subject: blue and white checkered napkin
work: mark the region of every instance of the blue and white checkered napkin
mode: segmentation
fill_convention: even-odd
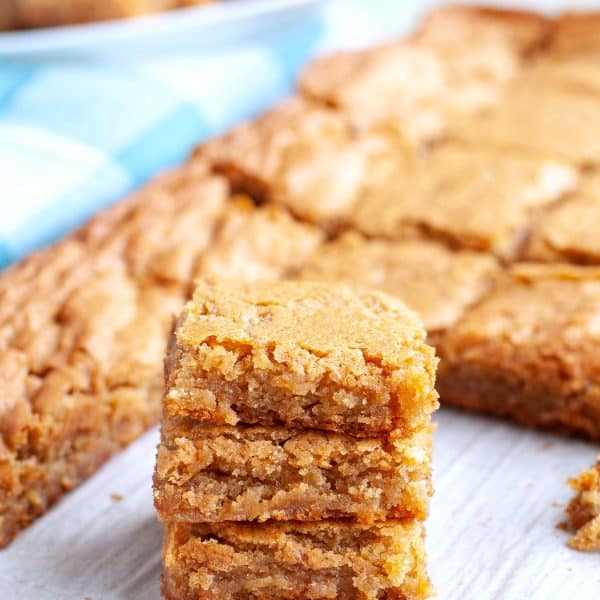
[[[366,43],[390,33],[391,26],[402,26],[402,14],[394,23],[389,14],[396,15],[393,0],[360,1],[344,0],[325,4],[296,23],[265,37],[222,49],[153,59],[110,59],[99,57],[0,61],[0,268],[59,237],[105,205],[123,195],[161,169],[182,161],[193,145],[254,114],[290,92],[296,71],[311,55],[332,48]]]

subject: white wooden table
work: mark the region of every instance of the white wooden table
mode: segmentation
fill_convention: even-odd
[[[571,495],[563,480],[593,463],[598,446],[519,428],[500,422],[444,409],[436,417],[435,481],[436,491],[428,524],[430,569],[440,600],[595,600],[600,598],[600,554],[579,554],[565,546],[566,534],[554,527],[563,517],[563,507]],[[158,600],[159,594],[161,528],[154,516],[151,498],[151,476],[158,435],[153,430],[115,459],[28,530],[7,549],[0,552],[0,598],[4,600]],[[110,494],[120,494],[123,498],[116,501]]]

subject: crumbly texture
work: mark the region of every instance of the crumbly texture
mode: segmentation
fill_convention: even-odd
[[[173,312],[178,312],[183,304],[195,260],[211,240],[213,228],[228,193],[225,181],[206,174],[206,169],[197,164],[164,176],[135,196],[105,211],[72,236],[5,271],[0,277],[0,546],[5,545],[25,526],[96,469],[114,453],[134,439],[158,419],[162,387],[160,371]]]
[[[401,40],[358,52],[343,52],[317,59],[301,75],[299,85],[304,94],[325,104],[342,110],[354,124],[360,127],[386,126],[395,128],[414,144],[441,136],[456,116],[474,113],[495,103],[506,85],[517,73],[523,52],[540,42],[544,34],[545,21],[539,17],[519,15],[504,20],[483,10],[454,8],[439,10],[426,21],[420,33],[412,40]]]
[[[447,334],[438,347],[441,358],[438,389],[444,402],[513,419],[527,426],[550,428],[567,433],[576,433],[600,440],[600,372],[596,358],[600,335],[600,268],[563,265],[522,264],[513,268],[504,282],[476,307],[470,310]]]
[[[238,423],[317,428],[366,436],[396,429],[408,431],[426,424],[437,405],[434,383],[437,361],[433,349],[425,343],[425,332],[417,316],[396,299],[376,291],[358,291],[342,283],[289,282],[242,284],[231,282],[200,283],[178,323],[167,359],[165,407],[171,413],[191,416],[212,423],[234,425]]]
[[[193,522],[292,520],[315,521],[327,518],[352,518],[362,522],[382,521],[391,518],[426,518],[430,493],[431,430],[427,426],[407,438],[389,434],[373,438],[359,439],[342,434],[280,427],[244,426],[203,426],[190,419],[164,415],[154,481],[154,501],[160,517],[165,523],[172,520]]]
[[[416,154],[405,163],[402,181],[398,179],[393,187],[379,185],[381,178],[371,185],[371,193],[356,205],[349,220],[350,224],[368,235],[397,239],[416,236],[416,232],[423,236],[439,238],[456,246],[493,252],[503,258],[512,258],[520,247],[537,215],[547,206],[555,202],[575,185],[578,176],[574,169],[560,162],[463,146],[451,143],[438,146],[431,151]]]
[[[11,19],[4,22],[0,19],[0,28],[3,24],[5,29],[47,27],[130,17],[160,12],[183,7],[208,3],[212,0],[7,0],[10,10]]]
[[[197,265],[197,275],[207,279],[222,278],[240,281],[272,280],[281,278],[288,272],[296,270],[301,267],[323,239],[323,234],[320,229],[294,220],[286,211],[271,205],[257,209],[247,198],[242,198],[228,208],[211,245],[206,251]]]
[[[600,456],[597,464],[592,468],[569,480],[568,484],[578,494],[571,501],[567,507],[569,523],[575,533],[569,541],[569,545],[576,550],[587,551],[600,551]]]
[[[500,266],[492,256],[470,251],[452,251],[439,243],[421,240],[398,242],[369,239],[355,233],[348,233],[322,246],[307,263],[297,276],[303,279],[328,281],[335,280],[347,281],[359,285],[383,290],[398,297],[420,315],[428,333],[439,333],[451,326],[469,306],[473,304],[489,291],[500,272]]]
[[[554,262],[563,261],[585,264],[600,264],[600,177],[597,173],[583,179],[576,193],[570,196],[563,202],[552,210],[537,224],[532,233],[524,255],[526,259]]]
[[[240,125],[227,134],[199,147],[195,153],[213,164],[214,168],[228,177],[237,189],[261,199],[285,206],[296,216],[332,231],[344,223],[352,207],[363,198],[372,184],[389,187],[400,179],[390,179],[396,171],[403,173],[405,146],[400,137],[390,132],[377,132],[358,135],[343,116],[333,110],[296,97],[281,104],[254,121]]]
[[[351,598],[363,600],[419,600],[429,597],[431,590],[425,567],[424,529],[420,522],[393,522],[368,526],[341,521],[324,521],[319,523],[239,524],[168,524],[163,549],[164,571],[162,579],[162,591],[167,600],[243,600],[294,599],[311,600]]]

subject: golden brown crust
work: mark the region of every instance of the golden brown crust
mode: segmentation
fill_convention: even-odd
[[[597,172],[583,177],[575,193],[570,195],[537,223],[532,232],[524,253],[525,259],[540,260],[549,262],[564,261],[583,264],[600,264],[600,202],[600,177]]]
[[[133,197],[101,213],[85,227],[53,247],[37,253],[0,275],[0,470],[0,546],[8,542],[18,531],[94,470],[112,454],[138,436],[158,418],[161,388],[160,367],[172,313],[180,310],[196,259],[211,240],[212,231],[228,193],[227,183],[212,176],[199,164],[185,167],[147,187]]]
[[[571,528],[576,531],[568,543],[573,549],[584,551],[600,551],[600,546],[600,456],[595,466],[568,481],[569,486],[578,493],[572,500],[566,508]]]
[[[406,432],[427,422],[437,406],[437,397],[433,388],[437,362],[433,349],[425,343],[425,333],[418,318],[399,301],[382,293],[354,289],[342,283],[286,282],[243,284],[222,281],[208,284],[200,283],[192,301],[188,303],[175,332],[176,339],[167,360],[165,407],[169,412],[219,424],[286,424],[293,427],[308,427],[350,433],[363,437],[398,428]]]
[[[600,300],[600,269],[567,265],[522,264],[513,268],[504,282],[476,307],[470,310],[446,335],[438,347],[441,357],[438,387],[443,401],[472,409],[512,418],[527,426],[551,428],[564,432],[582,434],[594,439],[600,439],[600,373],[596,359],[596,349],[600,340],[598,325]]]
[[[277,206],[269,205],[258,208],[247,198],[240,198],[229,206],[220,223],[211,246],[204,253],[196,268],[196,274],[204,278],[222,278],[239,281],[276,280],[300,268],[317,248],[324,236],[318,228],[296,221],[284,210]]]
[[[309,280],[341,280],[367,287],[375,288],[397,296],[422,317],[427,333],[438,333],[453,325],[465,309],[479,300],[491,287],[500,270],[498,262],[490,255],[468,251],[453,251],[436,242],[418,240],[398,242],[373,239],[369,240],[355,233],[348,233],[322,246],[299,272],[298,277]]]
[[[476,148],[453,143],[445,143],[406,158],[406,154],[398,156],[393,176],[387,179],[376,176],[348,217],[350,225],[371,236],[384,237],[395,240],[415,236],[435,238],[448,242],[455,247],[489,251],[504,259],[514,258],[537,216],[548,206],[556,202],[576,184],[578,173],[564,162],[543,159],[516,152],[509,153],[486,148]]]

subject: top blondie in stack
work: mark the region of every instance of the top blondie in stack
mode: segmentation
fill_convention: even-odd
[[[197,278],[350,280],[394,294],[420,313],[441,357],[438,388],[442,401],[511,418],[519,422],[600,439],[600,368],[598,364],[600,277],[600,49],[597,15],[567,16],[553,20],[530,14],[470,8],[446,8],[431,15],[413,37],[368,50],[325,57],[311,64],[300,77],[298,95],[258,119],[198,148],[187,164],[101,214],[72,236],[4,272],[0,280],[0,542],[6,543],[39,514],[157,419],[161,385],[161,365],[171,314],[179,311]]]

